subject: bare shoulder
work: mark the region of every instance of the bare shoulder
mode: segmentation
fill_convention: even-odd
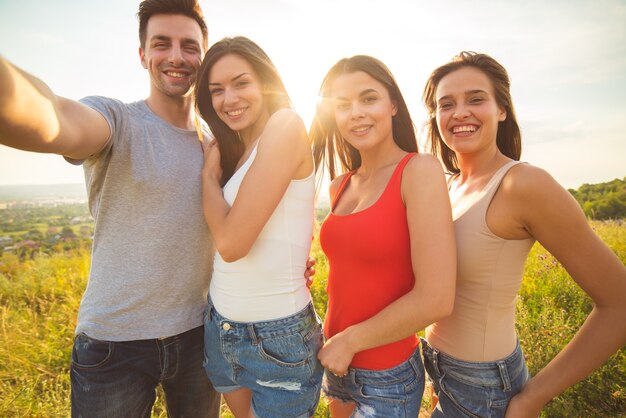
[[[522,164],[518,164],[511,168],[504,177],[500,186],[501,192],[510,197],[524,201],[554,197],[554,193],[559,193],[566,190],[545,170],[527,163]]]
[[[427,179],[429,180],[440,175],[443,179],[443,168],[439,160],[433,155],[424,153],[420,153],[411,157],[405,167],[403,174],[403,180],[405,179],[409,181],[423,181]]]
[[[410,167],[410,169],[425,170],[437,170],[442,171],[442,166],[440,162],[434,155],[426,153],[417,153],[411,157],[411,158],[408,162],[406,167]]]
[[[529,164],[518,164],[509,170],[503,179],[496,198],[505,203],[510,216],[517,220],[530,234],[539,239],[538,230],[548,225],[553,225],[565,220],[571,224],[575,222],[584,222],[585,218],[580,207],[572,195],[555,180],[547,171]]]
[[[434,156],[430,154],[416,154],[408,161],[402,174],[401,189],[403,202],[407,205],[425,207],[443,203],[449,207],[449,201],[443,168],[439,160]]]
[[[260,143],[260,148],[262,148],[261,144],[274,144],[274,145],[293,149],[304,144],[308,145],[308,138],[305,126],[301,118],[296,112],[291,109],[279,109],[270,116],[264,129]]]
[[[287,108],[282,108],[284,109],[279,109],[272,114],[268,120],[267,124],[266,129],[280,128],[281,129],[289,128],[296,129],[304,128],[304,124],[301,118],[298,113],[291,109]]]

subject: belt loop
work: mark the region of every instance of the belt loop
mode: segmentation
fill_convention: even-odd
[[[354,368],[349,368],[348,371],[349,378],[352,385],[358,386],[357,378],[356,374],[356,370],[352,369]]]
[[[511,384],[507,368],[505,363],[506,362],[501,360],[496,362],[498,366],[500,373],[503,386],[503,391],[508,393],[511,389]]]
[[[408,362],[411,367],[415,372],[417,375],[418,369],[417,371],[418,366],[417,365],[417,361],[415,358],[415,353],[408,358]]]
[[[257,336],[253,324],[247,324],[247,329],[251,339],[253,345],[258,345],[260,341],[260,340]]]
[[[210,296],[209,294],[207,297],[207,317],[209,321],[212,320],[214,306]]]
[[[433,347],[429,345],[430,348],[432,352],[433,364],[434,367],[437,373],[441,376],[443,375],[440,369],[439,370],[438,359],[439,354],[438,350]]]

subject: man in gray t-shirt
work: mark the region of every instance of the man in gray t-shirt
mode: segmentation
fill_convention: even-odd
[[[151,88],[147,100],[127,104],[103,97],[87,97],[78,102],[54,95],[44,83],[0,58],[0,143],[20,149],[61,154],[70,162],[84,165],[90,209],[95,221],[95,229],[90,277],[79,311],[70,373],[72,386],[72,417],[128,417],[149,416],[158,383],[163,386],[169,416],[214,417],[219,416],[219,396],[213,389],[203,369],[203,314],[212,267],[212,243],[202,213],[200,176],[203,158],[195,122],[192,92],[196,74],[207,46],[207,29],[197,0],[144,0],[139,8],[140,59],[150,76]]]

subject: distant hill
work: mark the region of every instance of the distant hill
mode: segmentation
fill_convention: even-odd
[[[569,189],[569,191],[580,204],[587,217],[600,220],[605,219],[626,219],[626,177],[623,179],[616,179],[609,182],[594,184],[584,184],[577,189]],[[74,199],[87,199],[86,192],[84,184],[77,183],[75,184],[40,185],[0,185],[0,202],[16,200]],[[329,205],[327,193],[324,189],[318,194],[317,207],[321,209],[327,209]]]
[[[0,201],[23,200],[61,199],[85,199],[87,198],[84,184],[77,183],[75,184],[38,185],[0,185]]]
[[[584,184],[576,190],[570,188],[569,191],[579,203],[588,218],[600,220],[607,219],[622,219],[626,218],[626,176],[623,180],[617,179],[608,182],[593,184]]]

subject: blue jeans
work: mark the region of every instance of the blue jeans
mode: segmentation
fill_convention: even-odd
[[[205,320],[205,365],[206,371],[217,391],[225,393],[246,387],[252,391],[252,408],[257,418],[280,418],[309,417],[313,415],[319,401],[323,368],[317,358],[317,354],[322,345],[323,338],[320,322],[311,304],[296,314],[276,320],[246,323],[231,321],[221,316],[215,309],[209,299],[209,307]]]
[[[529,378],[523,354],[518,341],[515,349],[512,354],[501,360],[490,362],[467,362],[456,359],[428,345],[426,341],[422,338],[422,348],[426,370],[433,382],[435,392],[440,399],[433,413],[432,418],[448,417],[455,418],[463,418],[504,417],[510,399],[520,391]]]
[[[405,417],[416,418],[419,413],[425,382],[424,368],[418,347],[408,360],[392,368],[381,370],[350,368],[347,375],[343,377],[337,377],[330,373],[325,373],[322,391],[325,396],[345,402],[354,402],[356,405],[352,417],[375,418],[401,418]]]
[[[101,417],[149,417],[156,397],[156,388],[160,383],[164,391],[168,417],[191,417],[214,418],[219,417],[220,396],[213,388],[206,376],[202,367],[203,327],[199,327],[168,338],[117,342],[93,339],[82,333],[75,337],[70,371],[71,383],[72,417],[96,418]]]

